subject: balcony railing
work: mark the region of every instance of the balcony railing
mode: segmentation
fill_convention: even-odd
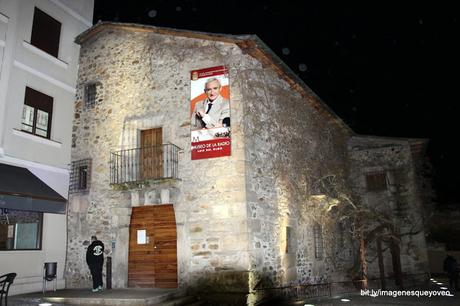
[[[110,177],[111,184],[118,184],[139,182],[148,180],[171,179],[178,177],[178,156],[180,148],[173,144],[164,144],[159,146],[138,148],[117,151],[111,152],[110,161]]]

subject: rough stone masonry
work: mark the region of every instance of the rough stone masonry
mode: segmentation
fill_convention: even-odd
[[[170,203],[174,205],[177,229],[177,257],[179,287],[204,289],[210,291],[251,293],[258,288],[303,283],[318,283],[351,279],[349,272],[355,262],[355,242],[324,209],[329,203],[311,187],[324,176],[332,175],[347,183],[350,168],[347,144],[353,132],[328,110],[315,94],[293,76],[257,38],[216,35],[135,25],[99,23],[76,39],[81,45],[73,134],[72,161],[91,159],[91,186],[89,191],[72,194],[69,199],[66,279],[69,287],[89,287],[90,279],[83,256],[91,234],[96,234],[106,245],[106,255],[112,257],[113,287],[127,287],[129,227],[132,207]],[[232,156],[192,161],[190,151],[190,71],[220,65],[229,68],[232,128]],[[163,143],[175,144],[182,149],[178,160],[179,178],[120,187],[110,184],[110,152],[139,147],[140,130],[162,127]],[[94,108],[85,108],[84,89],[89,82],[97,84],[97,102]]]

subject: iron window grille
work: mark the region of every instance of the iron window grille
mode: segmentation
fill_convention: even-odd
[[[90,190],[91,174],[91,159],[85,159],[72,162],[72,167],[70,177],[69,192],[71,193],[84,192]]]
[[[318,259],[322,259],[323,257],[324,251],[323,242],[322,229],[320,224],[316,223],[313,227],[314,244],[315,248],[315,258]]]
[[[286,228],[286,254],[294,253],[293,237],[292,232],[292,228],[288,226]]]
[[[96,103],[97,95],[97,83],[89,83],[87,84],[86,84],[84,89],[85,97],[85,105],[86,109],[90,109],[95,107]]]

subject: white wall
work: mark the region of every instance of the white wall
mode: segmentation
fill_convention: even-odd
[[[64,230],[66,226],[66,216],[55,214],[44,214],[43,221],[42,249],[35,251],[0,251],[0,270],[2,274],[13,272],[18,274],[13,286],[11,287],[10,292],[12,295],[22,293],[38,291],[42,290],[43,267],[45,262],[58,262],[58,288],[64,288],[65,284],[63,276],[65,261],[66,231]],[[52,288],[52,283],[48,283],[47,288]]]
[[[72,132],[72,124],[78,66],[79,46],[73,42],[76,36],[91,26],[94,4],[94,0],[0,0],[0,162],[27,168],[62,196],[67,197],[69,176],[70,152]],[[42,290],[43,262],[54,261],[58,262],[58,288],[64,288],[63,270],[65,265],[66,247],[66,215],[44,214],[43,222],[42,249],[37,251],[0,251],[0,274],[11,272],[19,273],[10,293],[15,294]],[[53,107],[51,137],[47,139],[21,132],[21,120],[26,86],[34,89],[53,97]],[[38,8],[62,23],[58,58],[55,58],[30,44],[34,7]]]
[[[75,37],[88,28],[88,24],[92,17],[92,13],[87,16],[81,16],[75,11],[56,0],[18,1],[8,0],[1,3],[0,12],[7,23],[0,21],[2,31],[6,29],[0,89],[0,147],[5,155],[63,168],[67,168],[70,161],[70,152],[71,130],[78,64],[79,46],[73,42]],[[20,132],[22,111],[26,86],[30,87],[53,97],[53,116],[50,141]],[[39,8],[62,23],[59,52],[58,58],[53,57],[30,44],[33,15],[35,6]],[[93,0],[79,1],[92,7]]]

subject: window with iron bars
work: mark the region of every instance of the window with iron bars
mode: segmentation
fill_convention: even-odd
[[[89,109],[94,108],[95,104],[96,104],[97,92],[97,83],[93,82],[94,83],[89,83],[85,85],[84,91],[85,95],[85,105],[86,109]]]
[[[88,191],[90,187],[91,177],[91,159],[85,159],[72,162],[72,167],[70,176],[69,193],[75,193]]]
[[[293,241],[292,232],[292,228],[288,226],[286,228],[286,254],[293,253],[294,253]]]
[[[315,248],[315,258],[318,259],[322,259],[324,251],[323,244],[322,229],[320,224],[316,223],[315,223],[313,227],[314,244]]]
[[[386,172],[382,171],[381,172],[377,172],[369,173],[366,174],[366,185],[367,191],[372,191],[374,192],[383,191],[387,189],[387,177]]]

